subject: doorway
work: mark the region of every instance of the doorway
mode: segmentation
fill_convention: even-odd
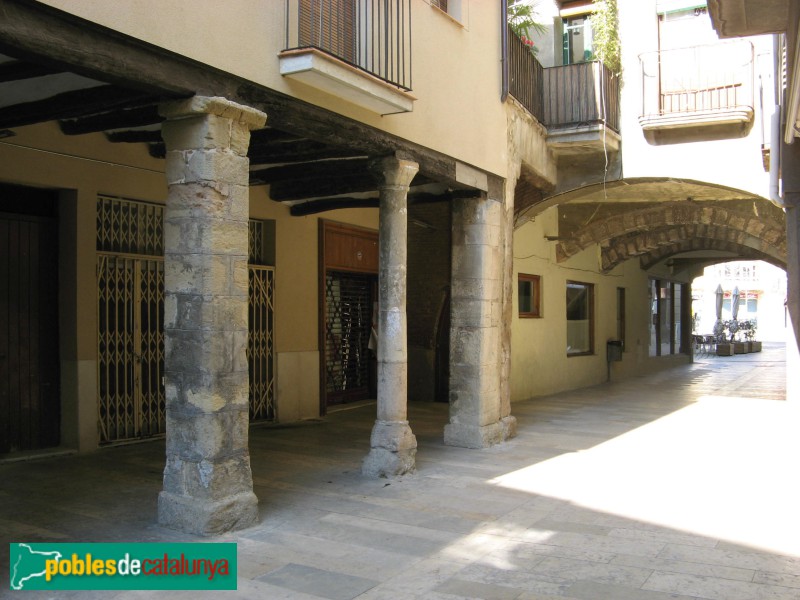
[[[49,191],[2,185],[0,189],[3,210],[0,214],[0,454],[53,447],[60,443],[60,364],[58,334],[58,258],[57,194]]]
[[[320,390],[320,414],[325,414],[328,407],[376,397],[376,344],[380,342],[373,333],[377,309],[378,233],[373,230],[321,220],[319,234],[320,262],[319,306]]]

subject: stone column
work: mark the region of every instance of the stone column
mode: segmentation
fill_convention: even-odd
[[[380,197],[379,220],[379,275],[377,381],[377,419],[372,430],[370,451],[363,463],[362,472],[370,476],[392,477],[415,471],[416,439],[407,422],[407,373],[408,367],[406,298],[407,280],[407,193],[411,182],[418,170],[417,163],[395,157],[386,157],[372,162],[370,169],[378,180]]]
[[[160,113],[167,118],[162,131],[167,148],[166,168],[169,190],[165,213],[165,349],[167,437],[163,490],[158,501],[159,522],[163,525],[199,535],[212,535],[252,525],[257,521],[257,499],[253,492],[248,445],[248,366],[246,356],[248,329],[248,228],[249,200],[247,151],[251,130],[265,125],[265,113],[220,98],[196,97],[163,105]]]
[[[505,187],[505,196],[503,222],[503,263],[501,348],[500,395],[500,414],[504,440],[515,437],[517,432],[516,418],[511,415],[511,333],[513,317],[513,295],[515,287],[513,257],[514,209],[514,188]],[[516,183],[516,177],[513,182],[514,187]]]
[[[473,448],[484,448],[503,441],[514,434],[515,428],[509,407],[502,407],[501,377],[507,372],[503,362],[504,304],[506,213],[502,202],[484,198],[458,200],[453,206],[452,277],[450,385],[450,421],[444,432],[444,442],[449,445]]]
[[[786,349],[786,399],[800,404],[800,379],[797,375],[800,370],[800,195],[790,203],[787,202],[786,215],[787,249],[787,326]]]

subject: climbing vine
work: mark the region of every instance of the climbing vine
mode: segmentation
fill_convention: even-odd
[[[591,16],[591,20],[594,38],[594,54],[600,60],[615,74],[621,74],[620,43],[618,29],[618,17],[617,0],[605,0],[594,3],[595,8]]]

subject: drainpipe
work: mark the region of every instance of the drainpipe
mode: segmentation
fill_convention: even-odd
[[[781,107],[777,104],[771,118],[771,138],[769,180],[769,197],[770,201],[780,208],[786,208],[785,200],[780,193],[780,185],[779,176],[781,157],[782,136],[781,135]]]
[[[508,53],[508,23],[507,0],[501,0],[501,67],[502,71],[501,76],[502,80],[501,89],[501,102],[505,102],[509,92]]]
[[[781,134],[781,105],[783,93],[782,84],[783,77],[782,66],[782,46],[779,35],[774,35],[773,42],[775,105],[771,119],[770,138],[769,200],[780,208],[786,208],[785,200],[780,193],[780,168],[783,138]]]

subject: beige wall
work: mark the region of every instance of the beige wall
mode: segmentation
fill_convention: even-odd
[[[640,269],[637,260],[628,261],[607,274],[599,274],[599,257],[596,245],[561,263],[555,261],[555,242],[545,241],[545,235],[557,235],[557,208],[551,208],[514,232],[514,299],[512,329],[512,366],[511,379],[512,401],[593,385],[607,381],[606,341],[617,338],[617,288],[626,288],[626,344],[622,362],[612,364],[612,379],[627,377],[644,370],[653,370],[679,362],[686,362],[689,357],[649,358],[649,330],[648,273]],[[567,280],[593,284],[595,295],[594,355],[567,357],[565,293]],[[520,318],[516,285],[518,273],[538,275],[542,277],[542,318]]]
[[[266,186],[251,187],[251,217],[258,219],[276,219],[275,322],[275,345],[277,365],[277,417],[282,422],[318,417],[320,413],[318,319],[318,223],[320,218],[366,227],[378,230],[378,209],[345,209],[326,212],[320,215],[297,217],[290,216],[288,207],[269,199]]]
[[[97,447],[97,321],[95,221],[96,199],[99,194],[163,203],[167,193],[162,161],[150,158],[145,144],[109,144],[101,134],[70,137],[61,136],[55,123],[17,129],[17,136],[0,142],[0,182],[61,190],[60,219],[60,307],[62,390],[62,438],[65,446],[91,450]],[[251,188],[251,217],[261,219],[276,219],[275,347],[277,364],[277,409],[279,421],[289,421],[319,416],[318,296],[317,292],[318,216],[291,217],[287,207],[268,198],[266,187]],[[324,213],[323,218],[378,229],[377,209],[348,209]]]
[[[414,112],[383,117],[345,103],[299,83],[289,81],[279,76],[277,55],[283,49],[285,35],[284,0],[192,0],[127,0],[121,3],[102,0],[45,0],[45,3],[215,67],[353,118],[451,156],[500,176],[506,176],[506,118],[500,101],[501,85],[500,6],[484,0],[461,0],[465,8],[462,24],[422,0],[412,0],[413,94],[417,99]]]

